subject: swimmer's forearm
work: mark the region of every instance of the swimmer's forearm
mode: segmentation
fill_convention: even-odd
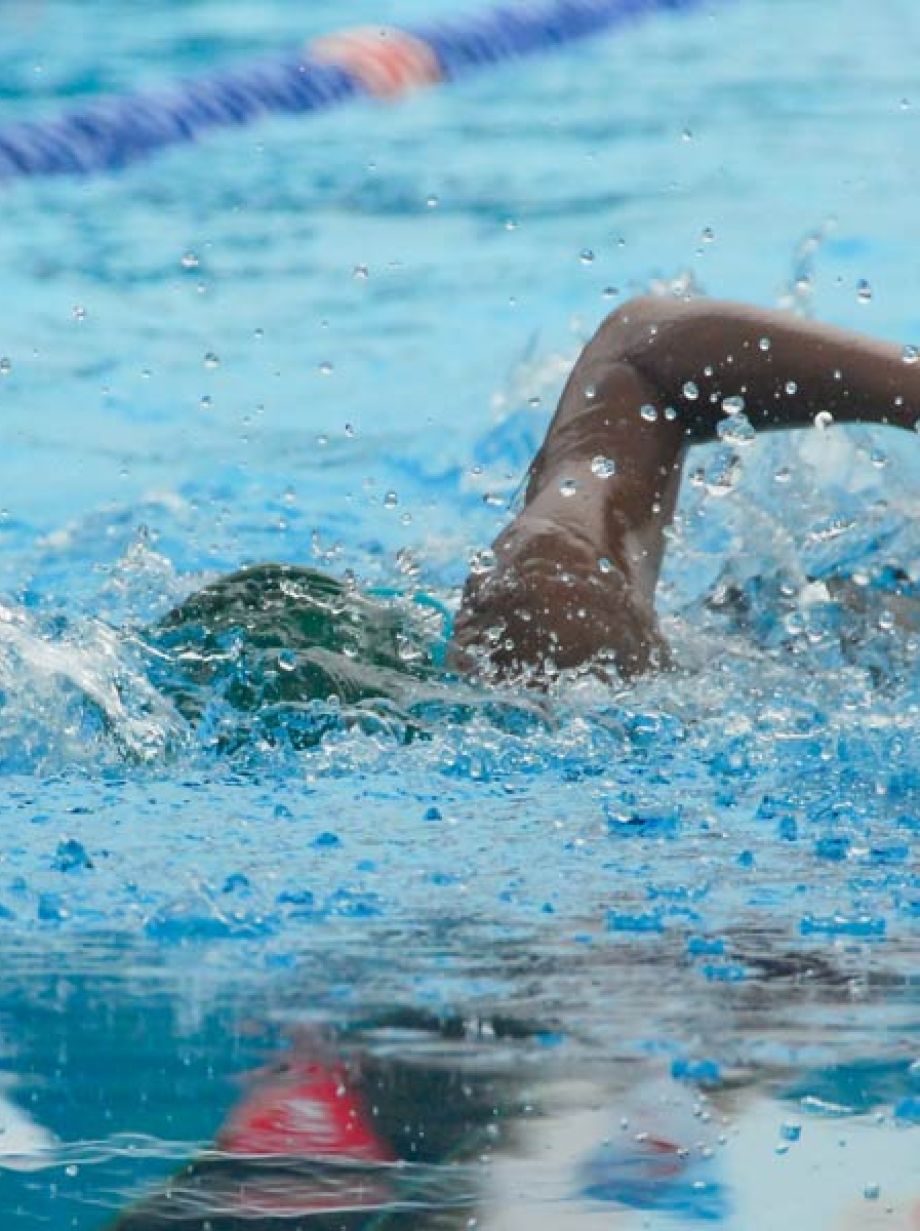
[[[720,421],[742,411],[757,430],[810,426],[822,412],[838,422],[877,422],[912,430],[920,417],[920,364],[911,348],[902,348],[784,314],[721,301],[644,298],[632,301],[606,320],[576,363],[532,475],[538,481],[545,460],[610,444],[620,446],[627,461],[632,456],[633,443],[624,440],[624,413],[632,430],[660,439],[662,452],[668,452],[670,430],[661,425],[673,418],[686,445],[714,440]],[[619,372],[626,365],[645,383],[649,399],[636,408],[624,405]],[[643,427],[643,406],[653,426]]]

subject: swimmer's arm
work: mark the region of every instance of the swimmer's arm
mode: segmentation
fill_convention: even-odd
[[[708,300],[688,302],[648,298],[632,301],[608,318],[582,353],[566,385],[552,424],[531,468],[524,509],[494,543],[495,568],[468,580],[457,628],[458,647],[485,649],[489,668],[502,676],[577,666],[598,656],[610,658],[623,675],[633,674],[663,661],[666,653],[654,616],[654,594],[664,550],[664,531],[672,518],[686,447],[715,439],[717,425],[742,398],[744,412],[758,430],[808,426],[821,411],[841,422],[863,421],[912,428],[920,415],[920,363],[906,363],[900,348],[774,312]]]

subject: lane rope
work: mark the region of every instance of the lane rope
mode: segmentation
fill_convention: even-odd
[[[507,4],[472,17],[440,21],[415,30],[371,25],[319,37],[299,51],[182,81],[160,91],[103,98],[47,120],[27,121],[0,127],[0,180],[62,174],[83,175],[116,170],[169,146],[196,141],[210,130],[243,126],[271,114],[301,114],[326,109],[358,97],[394,100],[412,90],[454,80],[479,68],[546,51],[658,13],[694,8],[703,0],[543,0],[539,2]]]

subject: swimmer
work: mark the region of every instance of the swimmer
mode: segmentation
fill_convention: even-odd
[[[912,430],[920,418],[920,364],[912,351],[779,313],[728,302],[644,297],[631,300],[605,320],[574,366],[544,441],[530,467],[523,508],[493,543],[494,566],[468,578],[454,634],[452,665],[487,679],[546,679],[562,669],[609,664],[625,679],[668,663],[668,649],[655,618],[654,595],[679,490],[683,462],[689,446],[715,440],[720,419],[743,412],[756,430],[811,427],[819,414],[837,422],[871,422]]]
[[[874,422],[912,430],[920,414],[920,364],[910,351],[779,313],[724,302],[646,297],[630,301],[606,319],[577,361],[528,476],[524,507],[494,543],[494,565],[468,578],[450,646],[444,644],[443,607],[428,595],[402,596],[358,589],[306,567],[262,564],[219,579],[172,610],[147,637],[164,668],[161,682],[188,720],[199,721],[216,692],[235,710],[283,716],[287,706],[334,697],[348,707],[387,698],[403,710],[419,697],[419,685],[436,687],[445,667],[476,682],[515,680],[540,686],[563,669],[584,668],[628,678],[668,663],[668,650],[658,626],[653,600],[688,447],[715,439],[724,416],[743,413],[757,430],[812,426],[819,414],[840,422]]]

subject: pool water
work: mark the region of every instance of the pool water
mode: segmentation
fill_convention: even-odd
[[[205,583],[262,560],[309,566],[383,595],[428,595],[432,645],[473,558],[502,524],[571,362],[602,316],[634,292],[692,283],[713,294],[796,308],[906,344],[920,342],[916,62],[920,17],[907,3],[739,0],[672,16],[398,103],[254,125],[100,179],[4,184],[0,258],[7,295],[0,325],[3,486],[0,520],[0,1211],[15,1228],[542,1227],[916,1228],[920,1215],[918,604],[920,449],[912,436],[862,428],[723,442],[691,459],[659,596],[678,671],[618,689],[572,680],[545,699],[426,678],[387,705],[333,700],[240,707],[218,686],[184,706],[169,685],[178,661],[148,630]],[[346,24],[456,12],[454,3],[238,4],[209,0],[124,5],[12,0],[0,12],[8,63],[1,112],[12,119],[51,114],[77,100],[238,62]]]

